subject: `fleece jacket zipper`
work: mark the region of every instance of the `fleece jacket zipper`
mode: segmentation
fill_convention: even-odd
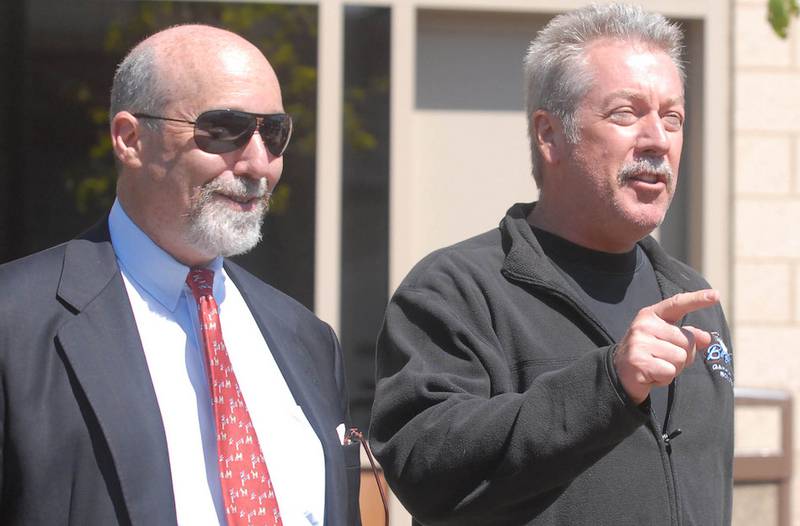
[[[680,514],[678,501],[676,477],[671,457],[672,443],[683,431],[677,429],[667,432],[662,430],[651,409],[650,414],[650,427],[655,436],[662,460],[668,491],[668,497],[671,513],[670,521],[673,525],[681,526]],[[608,345],[617,344],[601,323],[568,294],[543,281],[513,272],[507,272],[507,277],[531,286],[562,301],[589,323]],[[672,419],[672,409],[676,407],[677,395],[677,380],[676,378],[671,405],[664,425],[668,429]]]
[[[661,427],[653,411],[650,412],[651,428],[655,435],[661,453],[668,490],[668,497],[672,514],[671,523],[677,526],[681,526],[680,504],[678,496],[677,479],[672,458],[672,454],[675,442],[674,441],[682,434],[682,430],[679,428],[672,429],[671,425],[678,395],[678,384],[677,377],[673,384],[671,402],[663,429]]]

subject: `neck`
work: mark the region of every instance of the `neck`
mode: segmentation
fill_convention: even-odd
[[[543,198],[539,200],[528,215],[527,222],[533,226],[556,235],[574,244],[596,251],[618,254],[630,252],[635,246],[639,239],[629,239],[614,235],[613,229],[608,225],[599,224],[590,217],[580,211],[570,212],[563,212],[560,207],[550,206],[549,202]]]
[[[179,228],[169,228],[170,222],[167,218],[159,222],[152,219],[153,214],[146,211],[137,206],[123,194],[118,194],[118,198],[123,210],[133,223],[164,251],[180,263],[191,268],[207,266],[216,256],[200,252],[185,242]]]

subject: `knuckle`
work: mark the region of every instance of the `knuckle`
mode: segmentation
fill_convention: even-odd
[[[651,334],[657,324],[657,317],[651,314],[651,315],[644,317],[637,317],[632,323],[630,327],[631,332],[638,335]]]
[[[682,369],[685,365],[688,359],[688,351],[685,349],[679,349],[679,350],[676,356],[675,365]]]

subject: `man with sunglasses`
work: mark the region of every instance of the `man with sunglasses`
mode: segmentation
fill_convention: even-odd
[[[378,343],[377,380],[370,439],[389,483],[420,524],[461,526],[482,525],[725,525],[731,522],[732,468],[733,368],[728,329],[715,291],[691,268],[667,255],[649,234],[662,222],[676,188],[685,114],[680,29],[662,17],[630,5],[592,5],[554,18],[532,42],[526,57],[527,113],[535,181],[540,191],[538,202],[513,205],[496,229],[427,256],[405,279],[390,302]]]
[[[248,251],[260,241],[262,221],[283,169],[283,155],[292,134],[292,120],[284,111],[277,76],[259,49],[235,34],[207,26],[177,26],[151,36],[134,48],[118,67],[111,92],[110,135],[118,173],[117,198],[107,218],[78,239],[0,267],[0,286],[4,292],[0,322],[0,467],[0,523],[7,525],[208,525],[358,525],[359,448],[346,440],[348,416],[341,351],[332,329],[299,304],[224,258]]]

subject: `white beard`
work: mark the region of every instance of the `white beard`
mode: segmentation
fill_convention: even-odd
[[[267,180],[263,178],[256,180],[246,177],[236,177],[232,179],[214,179],[203,186],[200,194],[193,203],[189,213],[189,229],[186,235],[189,243],[203,253],[226,257],[246,253],[257,245],[262,238],[261,227],[268,208],[270,195]],[[213,198],[215,193],[242,199],[259,198],[258,202],[250,211],[242,211],[232,208],[223,200]]]

